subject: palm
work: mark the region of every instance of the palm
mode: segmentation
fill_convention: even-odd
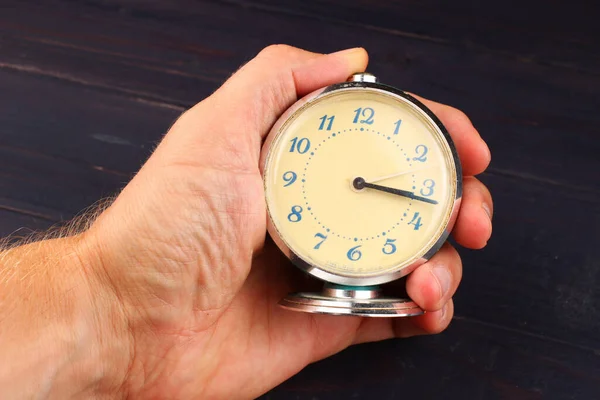
[[[156,256],[144,263],[146,274],[119,280],[136,280],[137,287],[153,287],[153,292],[161,294],[161,304],[157,308],[154,296],[136,307],[144,314],[143,326],[153,327],[151,332],[136,333],[142,336],[138,362],[145,365],[153,363],[144,356],[170,349],[165,358],[178,360],[183,350],[187,355],[185,364],[165,364],[153,385],[146,383],[147,387],[161,388],[172,394],[174,390],[197,395],[196,391],[211,392],[225,387],[231,393],[218,393],[225,397],[237,393],[260,393],[292,375],[309,363],[339,351],[353,343],[361,320],[355,317],[337,317],[291,312],[282,309],[276,304],[285,294],[302,286],[320,285],[295,268],[268,238],[263,248],[266,230],[266,216],[262,178],[255,161],[250,156],[233,172],[206,169],[202,163],[191,163],[184,159],[169,162],[169,167],[161,166],[160,175],[153,171],[153,180],[159,186],[168,185],[175,196],[156,199],[151,208],[159,229],[145,232],[145,237]],[[184,382],[202,376],[211,376],[211,387],[185,387]],[[376,335],[391,336],[390,322],[379,321]],[[211,163],[221,165],[230,162],[224,152],[215,152]],[[252,377],[247,381],[236,379],[234,384],[229,380],[232,374],[241,377]],[[174,278],[166,282],[153,279],[157,275]],[[183,339],[189,343],[183,349],[178,345]],[[145,168],[136,179],[144,179]],[[213,365],[210,360],[221,360]],[[148,336],[160,340],[147,340]]]
[[[228,393],[218,393],[226,399],[237,393],[261,393],[291,376],[310,363],[339,351],[353,343],[361,319],[354,317],[340,317],[291,312],[280,308],[276,303],[293,288],[293,278],[297,278],[292,266],[270,240],[266,245],[263,253],[253,261],[251,274],[229,308],[221,315],[213,339],[222,343],[223,352],[216,357],[229,362],[220,365],[214,376],[215,391],[219,388],[227,388]],[[234,385],[228,380],[234,373],[239,377],[247,377],[246,380],[236,380]]]
[[[140,324],[151,329],[134,332],[138,346],[136,363],[146,366],[155,364],[152,359],[157,353],[167,360],[179,360],[175,363],[164,362],[153,381],[145,383],[147,392],[192,397],[202,394],[228,398],[238,393],[258,394],[289,377],[311,362],[343,349],[352,343],[360,322],[358,318],[322,316],[285,311],[277,306],[279,299],[293,289],[295,280],[301,276],[269,239],[258,256],[252,257],[252,250],[264,239],[266,216],[263,205],[262,179],[255,165],[247,167],[255,173],[244,174],[204,170],[201,166],[188,166],[164,170],[161,175],[165,182],[176,182],[177,188],[195,188],[186,192],[179,190],[175,205],[158,198],[153,215],[161,221],[159,230],[147,232],[145,236],[157,257],[144,263],[145,275],[134,274],[119,281],[136,281],[135,287],[151,287],[154,293],[160,293],[160,306],[153,295],[136,306],[144,321]],[[206,226],[217,226],[221,235],[210,237],[207,247]],[[210,378],[208,386],[186,385],[191,379]],[[189,215],[211,215],[198,225],[190,223]],[[217,200],[208,205],[197,193],[208,193]],[[155,280],[156,275],[171,277],[169,281]],[[199,291],[195,284],[200,280],[204,290]],[[239,378],[231,382],[231,375]],[[228,279],[226,288],[222,279]]]

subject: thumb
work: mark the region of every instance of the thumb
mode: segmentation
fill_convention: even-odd
[[[251,126],[245,125],[262,138],[280,115],[300,97],[327,85],[346,81],[354,73],[366,70],[368,59],[367,52],[362,48],[354,48],[326,55],[313,53],[285,45],[269,46],[242,68],[224,85],[218,95],[220,101],[226,102],[232,108],[239,111],[234,114],[251,123]]]
[[[162,147],[167,147],[167,142],[175,146],[178,150],[168,152],[183,157],[188,156],[196,160],[204,153],[203,161],[218,164],[224,159],[232,170],[247,170],[249,166],[258,165],[258,161],[261,141],[280,115],[300,97],[327,85],[346,81],[353,73],[365,71],[368,61],[367,52],[362,48],[355,48],[325,55],[310,52],[284,45],[274,45],[266,48],[240,69],[220,88],[212,95],[189,110],[177,121],[165,138]],[[216,161],[210,154],[206,156],[206,149],[228,156]],[[230,165],[240,160],[240,165]]]

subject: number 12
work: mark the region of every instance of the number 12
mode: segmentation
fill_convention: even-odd
[[[355,119],[354,117],[353,123],[362,123],[370,125],[372,125],[374,121],[374,117],[375,111],[371,108],[359,108],[355,110],[354,109],[355,115]],[[358,120],[361,115],[365,119],[362,119]]]

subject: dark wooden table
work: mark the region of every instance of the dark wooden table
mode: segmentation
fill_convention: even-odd
[[[456,298],[456,316],[449,329],[441,335],[357,346],[309,367],[268,394],[263,399],[600,399],[600,28],[594,2],[532,0],[489,2],[428,0],[395,2],[346,1],[334,0],[282,2],[274,0],[237,1],[71,0],[0,0],[0,235],[21,234],[65,221],[98,200],[119,191],[138,168],[176,117],[186,108],[213,92],[236,68],[269,43],[285,43],[324,53],[352,46],[364,46],[371,54],[370,70],[388,83],[465,110],[490,146],[493,156],[491,167],[481,177],[495,196],[494,234],[486,250],[476,252],[460,249],[464,262],[464,279]]]

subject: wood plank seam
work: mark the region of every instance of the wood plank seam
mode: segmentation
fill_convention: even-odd
[[[348,26],[401,37],[449,46],[461,45],[460,47],[467,49],[489,54],[501,56],[513,60],[523,63],[534,63],[539,65],[562,69],[596,76],[600,76],[600,73],[570,64],[559,62],[540,60],[534,57],[511,53],[507,51],[495,50],[484,46],[471,43],[466,46],[458,42],[454,42],[441,38],[433,36],[417,34],[394,29],[379,27],[374,25],[357,23],[329,17],[320,17],[312,13],[288,10],[284,8],[260,4],[250,3],[238,0],[216,0],[220,3],[258,10],[258,11],[302,17],[325,22]]]
[[[22,65],[0,62],[0,69],[5,69],[21,73],[25,73],[30,75],[46,77],[79,85],[97,90],[101,92],[106,92],[115,94],[130,100],[154,106],[183,112],[195,104],[192,104],[158,96],[149,92],[138,91],[78,78],[71,75],[59,72],[46,70],[32,65]],[[543,184],[567,188],[585,193],[594,194],[600,194],[598,190],[577,186],[573,186],[558,182],[514,171],[505,170],[489,167],[485,174],[503,176],[522,179]],[[129,176],[129,174],[123,171],[110,170],[101,166],[92,166],[93,168],[103,172],[125,176]],[[65,158],[58,157],[67,161],[72,161]]]
[[[84,86],[119,94],[131,100],[179,111],[183,111],[192,105],[180,102],[176,100],[157,96],[147,92],[143,92],[115,86],[112,86],[75,77],[71,75],[55,71],[44,70],[34,66],[21,64],[22,65],[0,62],[0,69],[5,69],[25,73],[32,75],[42,76],[57,79],[66,82],[78,84]]]
[[[462,321],[482,325],[494,329],[501,330],[526,336],[546,341],[568,346],[591,353],[600,357],[600,348],[596,348],[582,345],[564,340],[536,333],[529,332],[525,330],[513,328],[501,325],[470,318],[458,315],[454,315],[453,320]]]

